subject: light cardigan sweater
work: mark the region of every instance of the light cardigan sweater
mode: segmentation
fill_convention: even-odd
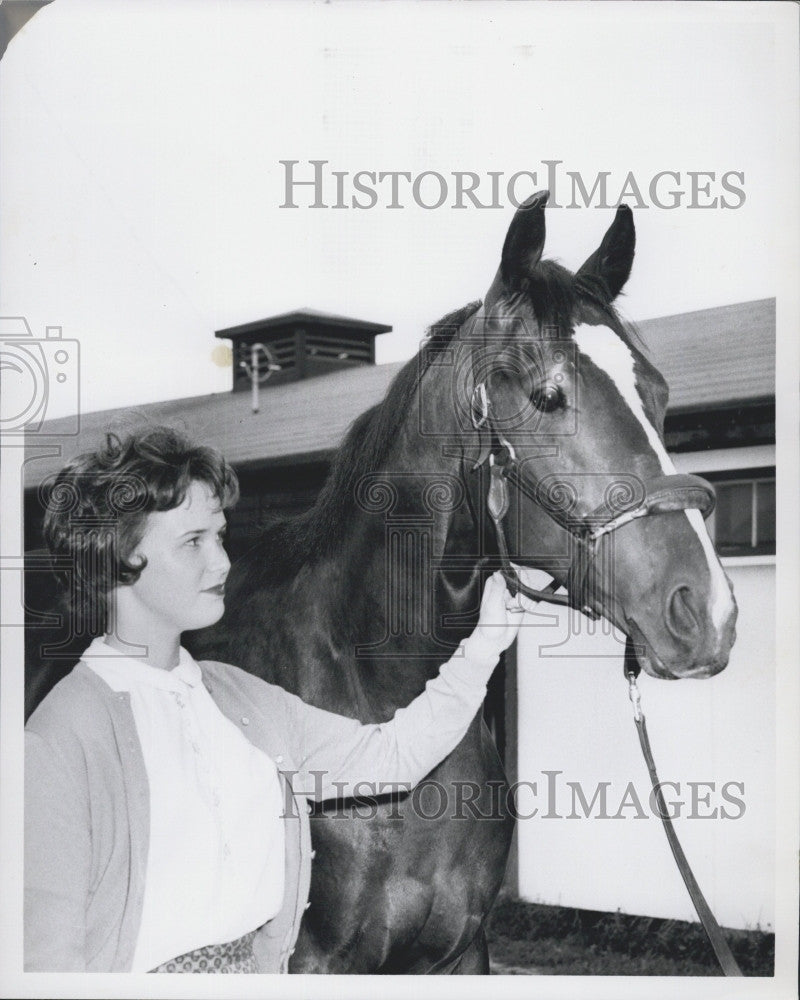
[[[210,943],[234,941],[274,917],[282,905],[284,890],[285,825],[282,818],[284,794],[275,762],[245,737],[241,729],[224,716],[205,687],[201,669],[184,648],[180,648],[178,665],[166,670],[119,653],[97,637],[81,658],[114,692],[127,692],[145,765],[150,795],[150,823],[144,896],[140,928],[131,971],[144,972]]]
[[[115,692],[82,662],[48,694],[26,725],[25,772],[25,971],[130,971],[141,921],[149,832],[149,795],[146,769],[127,692]],[[362,782],[418,783],[459,743],[480,706],[499,653],[475,632],[413,701],[386,723],[366,724],[310,706],[297,697],[230,665],[201,661],[202,680],[221,712],[278,765],[285,804],[285,886],[282,908],[258,932],[253,946],[261,972],[286,972],[308,900],[312,858],[307,801],[358,794]]]

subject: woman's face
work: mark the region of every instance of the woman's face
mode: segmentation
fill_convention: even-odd
[[[189,488],[183,503],[175,509],[147,514],[145,532],[133,555],[147,558],[147,564],[136,582],[124,588],[126,592],[118,604],[137,629],[171,630],[178,633],[211,625],[222,616],[224,609],[224,583],[231,565],[222,543],[227,522],[218,502],[204,482],[194,481]]]

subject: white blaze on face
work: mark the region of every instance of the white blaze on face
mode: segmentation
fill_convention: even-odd
[[[655,428],[646,415],[637,387],[634,367],[635,359],[630,349],[616,333],[606,326],[593,326],[582,324],[575,329],[574,338],[580,352],[587,356],[595,365],[607,374],[628,406],[633,416],[640,424],[664,474],[669,475],[675,474],[676,470]],[[733,611],[733,600],[728,583],[706,529],[702,515],[699,510],[691,509],[684,512],[701,545],[707,561],[712,590],[711,599],[711,616],[714,626],[719,629]]]

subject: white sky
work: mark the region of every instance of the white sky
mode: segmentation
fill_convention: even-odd
[[[687,171],[744,172],[746,201],[740,209],[637,209],[638,254],[622,309],[633,320],[774,295],[778,297],[778,441],[781,487],[777,600],[779,684],[778,772],[779,876],[776,893],[781,981],[796,974],[796,927],[797,485],[798,174],[797,5],[781,3],[307,3],[272,0],[54,0],[15,36],[0,64],[0,316],[25,316],[37,338],[52,324],[81,343],[81,408],[83,412],[229,389],[231,371],[214,363],[215,330],[304,306],[392,324],[396,333],[378,340],[379,361],[411,356],[427,323],[483,293],[492,279],[513,210],[386,208],[358,211],[283,209],[282,159],[324,159],[341,171],[540,171],[544,159],[557,159],[590,182],[598,171],[611,171],[611,198],[631,170],[644,189],[658,171],[678,170],[688,191]],[[595,249],[614,212],[590,208],[549,211],[547,253],[575,268]],[[22,552],[19,512],[22,449],[3,446],[4,554]],[[7,899],[21,899],[20,812],[4,810],[3,875]],[[19,782],[22,732],[3,726],[5,777]],[[4,673],[3,702],[9,718],[21,718],[21,693]],[[22,662],[21,629],[2,629],[6,661]],[[20,591],[13,581],[3,589],[4,622],[13,624]],[[702,995],[734,996],[733,982],[702,980]],[[0,929],[18,943],[18,910],[7,906]],[[72,412],[75,397],[54,393],[48,417]],[[618,997],[641,995],[642,984],[634,979],[613,982]],[[575,983],[548,982],[548,995],[575,996]],[[676,985],[682,996],[699,995],[688,979]]]
[[[637,319],[774,295],[781,247],[782,153],[777,132],[788,101],[797,101],[778,78],[775,42],[781,19],[773,4],[320,4],[186,0],[59,0],[36,15],[12,42],[0,66],[3,143],[0,162],[1,315],[25,315],[36,337],[50,324],[80,341],[82,411],[228,389],[231,371],[213,362],[214,330],[305,306],[395,325],[395,334],[378,339],[378,361],[411,356],[427,323],[486,291],[514,208],[490,210],[417,207],[406,194],[404,210],[387,210],[388,197],[372,210],[283,209],[283,159],[327,159],[331,170],[500,171],[537,170],[545,187],[543,159],[557,159],[590,182],[599,170],[608,170],[612,203],[629,170],[644,189],[659,170],[678,170],[688,192],[687,171],[743,171],[746,202],[736,210],[649,207],[635,212],[639,250],[622,311]],[[614,215],[609,209],[550,210],[547,253],[576,268],[594,248]],[[48,417],[70,408],[69,401],[53,403]]]

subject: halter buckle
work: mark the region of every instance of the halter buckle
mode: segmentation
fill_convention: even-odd
[[[497,462],[494,454],[490,454],[489,458],[490,466],[490,485],[487,500],[487,507],[490,515],[497,526],[507,514],[509,507],[508,491],[503,469]]]
[[[487,423],[489,412],[489,403],[488,396],[484,381],[474,386],[471,401],[471,412],[473,425],[476,429],[480,429]]]

